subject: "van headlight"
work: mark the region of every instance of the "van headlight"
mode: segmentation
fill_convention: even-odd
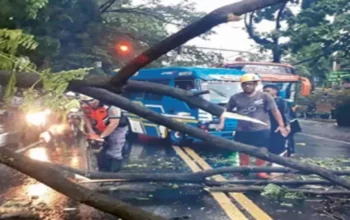
[[[162,138],[166,138],[167,137],[167,133],[168,129],[164,126],[159,126],[159,130]]]

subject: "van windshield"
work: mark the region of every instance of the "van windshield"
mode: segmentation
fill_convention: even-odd
[[[202,89],[205,90],[209,90],[210,92],[207,97],[211,101],[217,103],[226,103],[232,95],[233,95],[243,91],[239,82],[216,81],[210,81],[208,82],[204,82],[202,85]]]

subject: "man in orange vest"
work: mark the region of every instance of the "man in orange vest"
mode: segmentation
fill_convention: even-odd
[[[82,109],[84,113],[84,120],[88,134],[88,139],[93,140],[100,141],[104,143],[101,151],[96,154],[98,168],[100,171],[111,172],[117,172],[121,169],[122,165],[122,151],[126,141],[126,135],[128,131],[128,127],[127,118],[121,114],[121,109],[114,106],[109,106],[105,105],[98,100],[87,96],[83,96],[82,99],[83,102]]]

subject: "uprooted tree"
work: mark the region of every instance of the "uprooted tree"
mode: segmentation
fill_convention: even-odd
[[[147,50],[123,67],[115,77],[86,77],[81,80],[74,79],[66,73],[63,82],[54,77],[57,81],[50,80],[52,74],[34,72],[27,68],[21,68],[26,72],[0,71],[0,84],[5,85],[10,84],[14,86],[33,89],[47,87],[59,82],[64,84],[56,89],[61,91],[66,89],[91,96],[110,104],[116,106],[154,122],[202,140],[214,146],[244,153],[271,162],[286,166],[299,171],[318,175],[333,183],[350,190],[350,183],[333,171],[314,165],[280,157],[272,154],[259,151],[254,147],[210,135],[194,127],[175,121],[134,103],[119,94],[125,89],[133,91],[144,91],[158,93],[174,97],[185,101],[214,115],[219,116],[223,115],[224,109],[186,91],[179,89],[157,84],[128,81],[130,77],[140,69],[166,53],[196,36],[204,33],[219,24],[235,20],[237,16],[272,5],[286,2],[286,0],[246,0],[217,9],[209,14]],[[18,170],[57,190],[71,198],[117,216],[123,219],[163,219],[162,217],[156,216],[139,209],[110,198],[73,183],[61,175],[58,166],[48,165],[28,159],[13,152],[7,148],[0,148],[0,162]],[[212,176],[207,174],[203,175],[196,180],[205,181],[203,177]],[[85,75],[78,71],[78,77]],[[138,176],[139,180],[147,178]],[[125,175],[123,179],[129,179]],[[164,180],[165,177],[158,177]],[[118,178],[123,178],[122,174]]]

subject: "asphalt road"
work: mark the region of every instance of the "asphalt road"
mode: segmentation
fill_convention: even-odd
[[[226,193],[208,193],[192,185],[164,184],[145,183],[123,184],[108,184],[100,185],[93,183],[80,183],[110,195],[149,211],[167,218],[211,220],[248,219],[256,219],[260,220],[275,219],[291,220],[298,219],[334,219],[317,211],[320,206],[320,200],[308,200],[290,207],[277,201],[263,197],[258,194]],[[211,147],[202,145],[191,147],[166,146],[161,143],[155,143],[144,139],[141,143],[134,143],[130,158],[122,172],[141,172],[145,173],[164,172],[170,173],[191,172],[232,165],[234,161],[229,151],[215,150]],[[41,214],[41,219],[116,219],[90,207],[76,203],[49,188],[6,167],[0,165],[0,201],[3,205],[6,202],[19,199],[31,203],[28,207],[35,207],[37,212]],[[297,147],[296,152],[298,157],[315,157],[319,158],[340,157],[348,157],[350,153],[350,128],[340,128],[331,123],[326,123],[306,121],[301,121],[303,132],[296,136]],[[52,161],[77,167],[84,167],[83,160],[78,156],[72,156],[68,153],[65,157],[54,157],[43,148],[38,148],[27,153],[34,158],[48,161]],[[229,179],[234,177],[229,174],[224,176],[215,176],[217,180]],[[343,219],[349,219],[350,213],[342,212]]]
[[[350,128],[339,127],[334,123],[328,123],[311,121],[301,120],[301,124],[303,132],[296,135],[297,148],[296,152],[298,156],[305,157],[332,158],[341,156],[346,158],[350,158]]]

